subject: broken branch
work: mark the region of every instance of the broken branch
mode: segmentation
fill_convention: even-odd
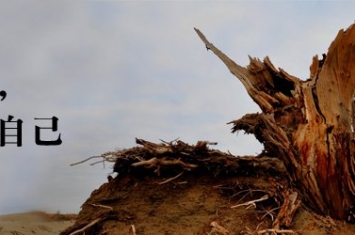
[[[96,219],[88,224],[82,228],[71,233],[70,234],[70,235],[74,235],[79,233],[81,232],[85,232],[86,229],[96,224],[102,220],[99,218]]]
[[[236,208],[242,206],[247,206],[248,209],[251,205],[255,207],[256,207],[256,203],[255,205],[256,202],[264,201],[268,199],[269,199],[269,195],[265,194],[267,195],[265,195],[262,197],[258,199],[249,201],[244,203],[235,205],[230,207],[230,208],[234,209],[232,208]]]
[[[103,205],[97,204],[87,203],[90,205],[96,207],[101,207],[106,209],[113,210],[113,207]]]

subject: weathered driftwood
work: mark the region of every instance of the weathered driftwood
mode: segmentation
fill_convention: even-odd
[[[355,222],[354,212],[355,200],[355,160],[354,153],[355,149],[354,120],[355,64],[355,28],[354,24],[345,30],[340,30],[327,52],[320,61],[316,55],[310,68],[310,78],[305,81],[291,75],[282,69],[276,69],[267,56],[263,61],[255,58],[250,58],[250,63],[246,68],[237,64],[206,39],[200,30],[195,30],[207,48],[220,58],[230,71],[234,75],[241,81],[250,96],[261,108],[262,113],[248,114],[238,120],[232,121],[234,131],[242,130],[254,134],[259,141],[264,144],[265,152],[270,156],[276,157],[282,160],[286,167],[293,185],[301,192],[309,206],[319,213],[332,216],[339,219],[345,219],[351,222]]]

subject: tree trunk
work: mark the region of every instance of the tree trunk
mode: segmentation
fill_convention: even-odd
[[[233,127],[233,132],[240,130],[254,134],[259,141],[264,144],[264,150],[267,154],[281,159],[287,168],[291,185],[298,189],[303,196],[306,203],[317,212],[335,218],[355,222],[355,156],[354,116],[355,60],[355,26],[353,25],[346,30],[340,30],[330,47],[327,54],[320,61],[316,55],[310,68],[310,77],[306,82],[289,74],[283,70],[274,67],[267,56],[262,62],[256,58],[250,58],[250,64],[246,67],[240,66],[209,42],[199,30],[195,29],[197,33],[208,49],[215,53],[224,63],[228,68],[243,84],[251,98],[258,104],[263,113],[248,114],[238,120],[232,121]]]

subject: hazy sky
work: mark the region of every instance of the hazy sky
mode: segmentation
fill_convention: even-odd
[[[0,89],[7,92],[7,98],[0,103],[1,119],[7,119],[8,115],[23,120],[22,147],[10,144],[0,148],[0,214],[20,212],[35,209],[66,212],[77,212],[93,190],[101,185],[112,170],[110,164],[91,166],[87,163],[70,168],[69,164],[108,151],[135,146],[134,137],[152,141],[180,139],[193,144],[200,140],[218,141],[217,148],[238,155],[255,154],[260,153],[262,146],[251,136],[230,134],[230,127],[226,123],[258,109],[239,82],[213,53],[207,51],[192,28],[197,27],[218,47],[241,65],[248,65],[248,55],[263,58],[268,55],[275,65],[302,79],[307,79],[312,56],[324,54],[340,28],[346,28],[354,22],[355,2],[349,1],[195,1],[1,1],[0,6]],[[59,119],[57,132],[47,132],[46,138],[55,139],[60,132],[63,143],[59,146],[38,146],[35,142],[35,125],[44,126],[48,125],[33,118],[50,118],[54,116]]]

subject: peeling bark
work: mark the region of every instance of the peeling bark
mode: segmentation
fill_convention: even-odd
[[[282,69],[276,69],[267,56],[263,61],[250,57],[250,64],[246,67],[240,66],[207,40],[200,30],[194,29],[202,41],[227,67],[242,83],[250,96],[261,108],[262,113],[248,114],[240,119],[230,122],[233,126],[232,131],[243,130],[254,135],[263,144],[268,155],[281,159],[287,168],[290,178],[290,183],[296,187],[306,200],[307,204],[317,212],[324,215],[330,215],[335,218],[355,222],[354,212],[355,200],[355,153],[354,118],[355,63],[355,28],[354,24],[345,30],[340,30],[337,36],[330,46],[328,52],[321,60],[315,56],[310,67],[310,79],[304,81],[287,73]]]

